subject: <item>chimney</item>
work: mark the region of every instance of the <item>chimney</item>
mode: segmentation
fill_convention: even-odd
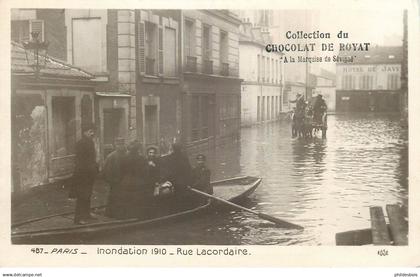
[[[268,28],[263,28],[261,31],[262,38],[265,43],[269,43],[272,42],[272,39],[269,31]]]
[[[249,36],[251,36],[252,23],[250,22],[249,18],[247,18],[242,21],[242,23],[243,29],[245,34]]]

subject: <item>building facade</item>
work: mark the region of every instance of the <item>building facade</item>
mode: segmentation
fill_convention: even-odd
[[[237,16],[229,11],[225,10],[182,10],[182,50],[181,60],[183,76],[182,81],[182,139],[185,144],[195,149],[201,149],[222,143],[227,139],[238,137],[240,126],[240,97],[241,81],[239,77],[239,28],[240,22]]]
[[[49,42],[48,52],[53,57],[64,61],[64,63],[91,73],[94,90],[93,101],[93,120],[98,128],[97,133],[99,157],[101,162],[113,149],[113,144],[116,138],[125,138],[128,142],[135,139],[141,142],[144,149],[150,146],[156,146],[161,154],[169,153],[172,142],[181,141],[191,147],[202,145],[210,147],[229,138],[239,136],[240,123],[239,35],[240,22],[236,14],[222,10],[136,10],[74,9],[13,9],[12,14],[12,39],[19,42],[28,41],[31,31],[40,31],[41,40]]]
[[[314,28],[319,25],[320,16],[318,11],[312,10],[238,10],[241,19],[251,22],[256,27],[261,27],[269,31],[275,44],[282,44],[291,43],[291,40],[286,38],[286,32],[296,30],[297,26],[299,31],[312,32]],[[283,103],[282,107],[284,112],[289,111],[294,105],[289,104],[289,100],[294,100],[297,93],[303,94],[306,100],[310,101],[315,87],[315,76],[319,75],[320,68],[318,63],[289,63],[283,63],[284,73],[284,80]],[[295,52],[288,52],[287,57],[293,57],[296,61],[300,55],[307,56],[309,53]],[[293,43],[307,43],[306,39],[293,39]],[[309,52],[314,56],[318,56],[318,51]]]
[[[152,146],[157,147],[162,155],[169,152],[171,144],[181,139],[181,86],[180,56],[181,50],[180,46],[181,38],[180,20],[181,16],[180,11],[136,10],[135,13],[136,20],[137,62],[137,78],[136,89],[137,93],[136,104],[137,122],[138,136],[145,148]]]
[[[316,85],[314,90],[313,91],[312,100],[313,98],[314,100],[317,95],[322,95],[328,107],[328,112],[335,112],[336,106],[336,87],[335,82],[336,78],[335,74],[324,69],[320,69],[320,73],[316,77]]]
[[[269,32],[259,27],[253,27],[250,22],[243,22],[241,26],[241,34],[239,43],[240,47],[240,77],[243,79],[241,93],[241,125],[245,126],[278,120],[282,110],[282,92],[283,72],[281,58],[281,54],[277,52],[269,53],[265,51],[265,45],[271,41]]]
[[[391,47],[381,47],[377,46],[372,48],[367,52],[352,52],[340,53],[340,56],[354,57],[353,63],[337,63],[337,68],[336,73],[337,79],[336,108],[337,112],[398,112],[400,108],[401,84],[401,71],[402,55],[403,51],[401,46]]]

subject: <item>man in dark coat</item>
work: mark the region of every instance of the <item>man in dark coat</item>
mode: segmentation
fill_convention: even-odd
[[[193,177],[193,187],[208,194],[213,194],[213,188],[210,183],[210,177],[211,173],[207,166],[206,165],[206,156],[202,154],[198,154],[196,158],[197,164],[192,173]]]
[[[107,206],[106,213],[107,217],[115,217],[116,212],[115,210],[118,205],[120,192],[120,185],[122,178],[122,164],[127,152],[124,138],[117,138],[114,143],[115,150],[109,154],[105,160],[103,169],[102,171],[104,180],[109,184],[110,188]]]
[[[182,145],[178,143],[174,143],[172,147],[172,152],[167,158],[167,171],[166,175],[167,179],[173,184],[174,188],[174,205],[177,210],[181,210],[185,209],[190,208],[193,203],[191,199],[192,196],[187,187],[192,185],[192,169],[188,157],[184,151]]]
[[[86,124],[82,126],[82,138],[75,144],[75,162],[74,179],[75,193],[77,201],[76,204],[74,222],[77,224],[86,224],[89,220],[93,218],[90,212],[90,204],[93,186],[98,169],[98,165],[96,162],[96,152],[94,142],[93,140],[95,128],[93,124]]]
[[[197,164],[195,168],[194,168],[192,172],[193,180],[193,188],[204,192],[208,194],[213,194],[213,188],[210,182],[210,177],[211,173],[207,166],[206,165],[206,156],[202,154],[198,154],[196,158]],[[203,204],[208,202],[207,198],[200,199],[198,197],[196,203],[199,204]]]
[[[140,202],[141,187],[143,186],[145,161],[144,157],[139,153],[140,145],[138,141],[132,141],[128,147],[128,152],[123,159],[121,172],[122,178],[118,188],[118,197],[114,214],[114,217],[119,219],[132,218],[138,217]]]

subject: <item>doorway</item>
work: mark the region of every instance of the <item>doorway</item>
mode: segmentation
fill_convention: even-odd
[[[157,146],[158,144],[159,133],[158,130],[158,109],[157,105],[145,105],[144,108],[144,142],[146,147],[150,146],[151,145]]]
[[[124,108],[109,108],[103,110],[103,117],[104,115],[103,124],[103,131],[104,153],[104,158],[106,158],[108,154],[113,151],[113,144],[116,138],[120,137],[124,137],[123,129],[125,117]]]

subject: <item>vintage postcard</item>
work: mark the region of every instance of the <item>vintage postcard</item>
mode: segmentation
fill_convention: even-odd
[[[419,4],[414,1],[366,1],[296,1],[207,2],[81,1],[1,1],[1,48],[4,59],[1,65],[3,146],[1,193],[1,245],[0,266],[311,266],[420,266],[419,221],[419,102]]]

